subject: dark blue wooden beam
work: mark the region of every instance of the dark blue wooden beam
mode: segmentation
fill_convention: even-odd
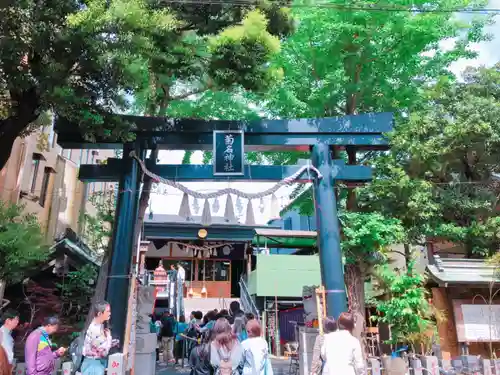
[[[278,120],[264,120],[252,122],[242,121],[198,120],[131,116],[119,116],[119,121],[127,122],[131,124],[132,131],[141,145],[150,148],[155,145],[162,149],[203,150],[211,149],[213,141],[213,130],[220,130],[243,129],[245,134],[246,151],[259,151],[292,150],[300,146],[311,146],[320,142],[331,145],[340,146],[352,145],[366,149],[382,149],[387,148],[387,141],[383,134],[391,131],[393,127],[393,113],[371,113],[352,116],[312,119]],[[108,141],[104,139],[97,139],[96,143],[91,143],[85,140],[78,130],[78,124],[57,117],[55,127],[58,137],[58,143],[65,148],[122,148],[121,142]]]
[[[388,149],[388,141],[386,137],[382,135],[352,134],[353,135],[331,134],[245,134],[245,151],[292,151],[303,150],[303,146],[312,146],[319,143],[327,144],[340,147],[349,146],[354,146],[363,150],[384,150]],[[197,151],[195,150],[207,151],[212,150],[213,135],[202,133],[197,135],[192,133],[186,134],[164,133],[140,141],[146,148],[150,149],[156,146],[161,150],[184,150]],[[58,135],[58,142],[60,146],[66,149],[114,149],[121,148],[121,143],[104,142],[100,142],[96,144],[84,143],[77,137],[73,134],[68,135],[64,133]],[[136,139],[141,139],[139,134]]]
[[[198,233],[199,229],[203,228],[207,229],[207,235],[206,240],[213,241],[228,241],[229,239],[232,241],[251,242],[254,237],[256,227],[243,225],[227,225],[213,224],[207,228],[198,223],[161,223],[145,221],[143,234],[146,238],[151,239],[192,240],[198,238]]]
[[[195,181],[240,181],[244,180],[258,182],[277,182],[296,173],[302,166],[272,166],[250,165],[245,165],[245,174],[241,176],[222,177],[213,175],[213,165],[151,165],[149,169],[154,173],[164,178],[182,182]],[[121,164],[119,159],[108,159],[108,165],[81,165],[79,175],[80,180],[88,182],[108,182],[117,181],[121,172]],[[359,165],[352,166],[345,164],[343,160],[336,160],[333,167],[336,180],[355,181],[367,181],[372,179],[372,171],[370,167]],[[306,172],[298,182],[303,182],[309,180]]]

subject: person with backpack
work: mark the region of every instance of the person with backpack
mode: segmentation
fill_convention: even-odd
[[[184,337],[182,335],[186,334],[186,332],[188,327],[188,323],[185,322],[185,316],[181,315],[176,325],[175,331],[176,335],[175,340],[175,359],[176,363],[181,359],[186,356],[186,353],[184,353],[184,349],[185,341]]]
[[[230,324],[234,324],[234,322],[235,318],[240,317],[245,315],[244,311],[242,309],[241,311],[240,303],[237,301],[232,301],[230,304],[229,316],[228,319],[230,323]]]
[[[104,375],[107,365],[107,359],[111,348],[119,344],[118,340],[112,340],[111,332],[108,325],[111,315],[111,308],[108,302],[103,301],[94,305],[94,318],[85,333],[83,348],[83,361],[81,365],[81,371],[82,375]]]
[[[161,321],[162,323],[161,334],[161,343],[163,354],[163,361],[166,363],[175,363],[174,354],[175,334],[175,330],[176,322],[174,317],[168,310],[164,315]]]
[[[247,321],[245,316],[239,316],[235,318],[233,326],[233,332],[234,334],[237,338],[240,343],[248,338],[248,335],[246,329],[246,325]]]
[[[212,334],[213,340],[210,349],[210,361],[215,370],[214,375],[240,375],[242,372],[244,360],[242,347],[235,335],[233,334],[231,326],[228,320],[224,318],[220,318],[215,323]]]
[[[189,364],[191,368],[191,375],[213,375],[214,371],[212,366],[210,362],[211,345],[210,344],[209,336],[208,335],[203,338],[203,341],[192,349],[189,355]]]
[[[261,337],[262,329],[258,321],[253,319],[246,324],[246,330],[248,333],[249,338],[242,343],[244,355],[243,375],[273,375],[273,371],[269,355],[268,344],[265,339]]]

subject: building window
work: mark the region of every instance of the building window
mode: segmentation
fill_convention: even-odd
[[[230,261],[214,260],[198,260],[198,281],[230,281]]]
[[[292,230],[292,219],[293,218],[289,217],[284,220],[284,229],[287,230]]]
[[[30,193],[34,194],[36,189],[36,185],[38,174],[41,159],[40,154],[33,153],[32,166],[32,172],[30,189]]]
[[[48,167],[45,167],[44,172],[41,189],[39,200],[39,202],[40,206],[44,207],[47,196],[48,186],[50,180],[50,176],[52,172],[52,168]]]

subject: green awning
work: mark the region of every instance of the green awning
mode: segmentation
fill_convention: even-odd
[[[278,229],[258,228],[260,229],[255,229],[255,234],[252,243],[252,245],[256,247],[279,248],[315,248],[317,245],[317,232],[313,231],[284,230]]]
[[[320,285],[321,283],[319,256],[315,255],[256,255],[256,269],[251,272],[248,278],[248,289],[250,294],[262,297],[272,297],[276,296],[282,298],[298,298],[302,297],[303,286]]]

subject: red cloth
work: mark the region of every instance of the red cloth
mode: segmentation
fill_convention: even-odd
[[[155,269],[154,274],[154,281],[157,282],[164,281],[168,281],[168,275],[165,269],[160,265]],[[166,290],[166,286],[156,286],[155,290],[158,293]]]

